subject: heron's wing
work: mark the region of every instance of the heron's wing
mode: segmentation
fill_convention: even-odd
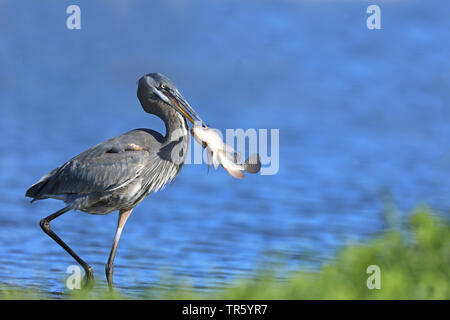
[[[81,159],[74,158],[42,178],[28,190],[26,195],[37,199],[51,196],[69,194],[83,194],[97,192],[106,192],[115,190],[128,184],[137,178],[141,173],[146,164],[151,157],[144,151],[126,151],[118,153],[105,153],[101,156],[89,158]]]
[[[26,195],[38,199],[50,195],[77,194],[112,191],[128,184],[143,174],[154,174],[153,179],[157,179],[156,167],[161,167],[163,162],[167,162],[159,157],[157,153],[160,145],[157,139],[148,137],[149,132],[140,132],[136,130],[104,142],[84,152],[43,177],[27,191]]]
[[[119,153],[106,153],[100,157],[82,160],[72,160],[67,163],[56,173],[54,182],[50,194],[87,193],[112,191],[126,185],[138,177],[145,165],[147,156],[144,151],[127,151]]]

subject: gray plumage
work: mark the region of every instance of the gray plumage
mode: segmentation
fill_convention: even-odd
[[[183,156],[177,164],[170,157],[172,151],[175,147],[179,149],[181,154],[185,156],[190,135],[183,136],[176,140],[166,140],[157,132],[145,129],[137,129],[114,138],[97,145],[70,160],[60,167],[52,171],[41,179],[28,190],[26,195],[37,200],[53,198],[62,200],[73,209],[95,214],[105,214],[116,210],[133,208],[150,193],[158,191],[175,178],[185,160]]]
[[[106,214],[115,210],[119,211],[117,228],[112,248],[105,269],[109,287],[113,288],[113,264],[122,230],[134,207],[152,192],[158,191],[175,178],[185,161],[189,139],[189,131],[186,119],[193,123],[197,120],[203,122],[181,95],[173,83],[163,75],[156,73],[144,75],[138,82],[138,98],[144,110],[159,117],[164,121],[166,129],[165,135],[149,129],[136,129],[101,143],[80,154],[44,176],[26,191],[26,196],[33,198],[32,201],[50,198],[62,200],[68,205],[40,221],[41,229],[63,248],[84,268],[87,281],[93,278],[93,269],[73,251],[50,227],[50,222],[70,210],[75,209],[94,214]]]
[[[171,81],[159,74],[150,74],[140,79],[138,87],[138,97],[145,111],[157,115],[165,122],[166,130],[165,136],[153,130],[147,129],[136,129],[101,143],[80,154],[44,176],[27,190],[26,196],[34,199],[32,201],[50,198],[62,200],[71,208],[94,214],[105,214],[116,210],[129,209],[134,207],[152,192],[156,192],[173,180],[180,170],[184,162],[189,142],[189,134],[187,122],[181,113],[154,94],[152,87],[160,88],[163,84],[166,90],[171,90],[180,96],[178,91]]]

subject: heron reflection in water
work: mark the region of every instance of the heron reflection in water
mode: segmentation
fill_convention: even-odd
[[[50,198],[65,201],[66,207],[41,220],[40,225],[43,230],[47,234],[70,254],[84,269],[88,281],[93,278],[93,269],[70,248],[50,227],[50,222],[56,218],[71,210],[80,210],[87,213],[104,215],[114,211],[119,211],[117,227],[111,251],[105,269],[109,288],[113,288],[113,265],[119,240],[124,226],[133,209],[152,192],[159,190],[176,177],[185,161],[189,140],[189,129],[187,121],[203,123],[197,114],[186,101],[172,82],[162,74],[152,72],[142,77],[138,82],[137,96],[144,110],[148,113],[156,115],[164,121],[166,132],[165,136],[151,129],[136,129],[101,143],[85,151],[44,176],[26,191],[26,196],[33,198],[32,201]]]

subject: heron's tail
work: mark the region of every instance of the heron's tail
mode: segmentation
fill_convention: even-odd
[[[34,198],[30,201],[33,202],[43,198],[42,195],[46,192],[43,192],[48,183],[49,183],[50,179],[53,175],[58,169],[58,168],[52,171],[46,175],[42,177],[39,181],[34,184],[26,191],[25,196],[27,197]]]
[[[33,202],[37,200],[38,200],[40,192],[48,181],[47,180],[45,181],[41,181],[34,184],[27,190],[25,196],[27,197],[34,198],[30,201]]]

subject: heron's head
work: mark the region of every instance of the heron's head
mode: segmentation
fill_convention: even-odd
[[[137,95],[145,111],[151,113],[155,113],[152,109],[156,106],[167,106],[173,108],[193,124],[196,120],[202,122],[200,118],[188,103],[182,96],[174,84],[165,76],[159,73],[150,73],[140,78],[138,82],[138,90]]]

